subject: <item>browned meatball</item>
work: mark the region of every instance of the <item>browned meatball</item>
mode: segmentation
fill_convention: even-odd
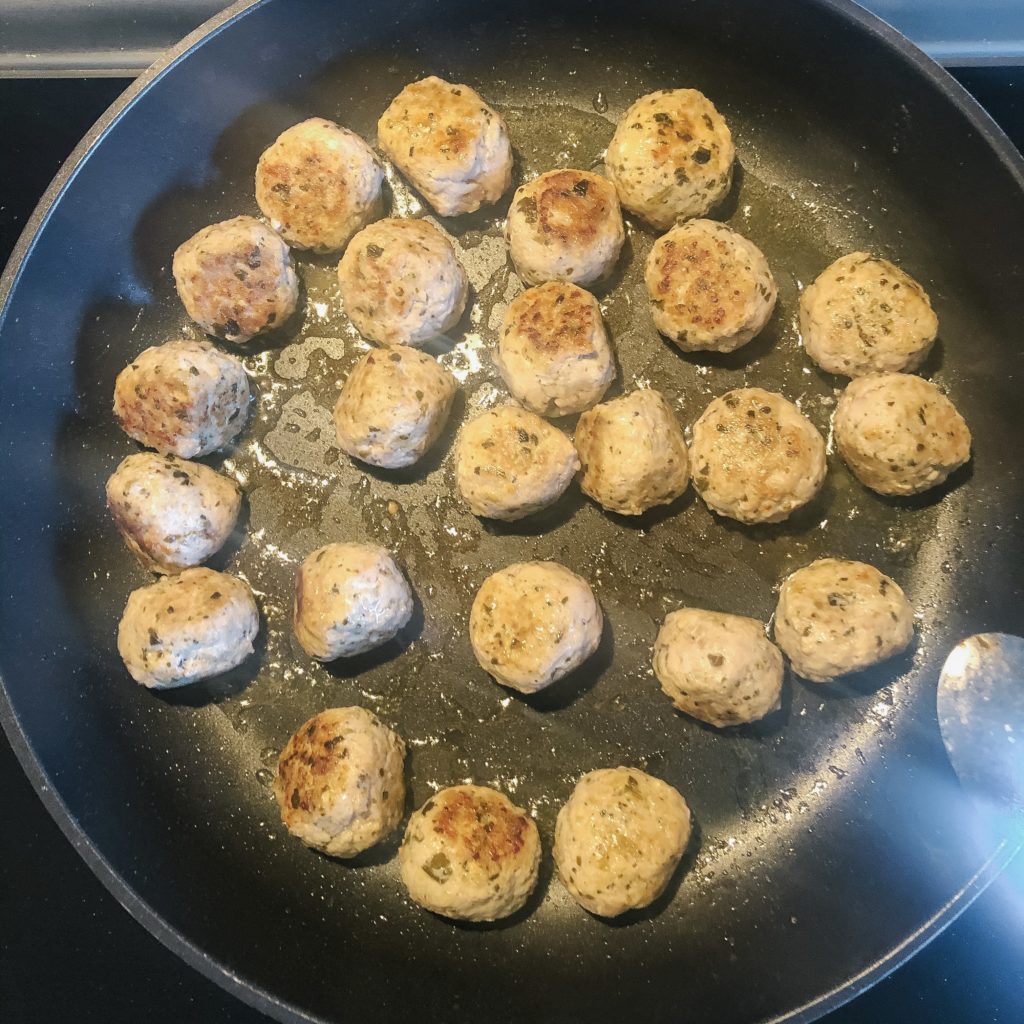
[[[261,156],[257,166],[255,181],[257,203],[276,231],[293,247],[323,253],[342,249],[356,232],[383,213],[382,193],[383,169],[374,151],[355,133],[333,122],[320,118],[312,118],[286,129]]]
[[[593,295],[572,283],[551,282],[522,292],[507,308],[494,361],[512,395],[531,411],[544,416],[561,416],[581,412],[599,401],[616,375],[614,360],[598,302]]]
[[[226,543],[236,524],[241,504],[241,492],[235,481],[205,465],[151,452],[140,452],[127,457],[107,481],[106,490],[108,508],[127,545],[144,567],[158,573],[172,574],[200,564],[212,556]]]
[[[510,255],[520,277],[526,284],[538,284],[548,281],[565,281],[586,286],[608,277],[614,268],[625,238],[623,221],[615,189],[607,179],[588,171],[560,169],[547,172],[520,187],[515,193],[509,212],[506,230]]]
[[[537,826],[528,814],[495,789],[473,785],[461,785],[441,790],[411,816],[399,854],[401,877],[414,901],[432,912],[460,920],[491,921],[510,915],[521,908],[537,884],[541,850]]]
[[[724,119],[708,98],[695,89],[659,90],[641,97],[623,114],[606,154],[605,165],[623,206],[661,231],[675,223],[705,214],[728,193],[731,186],[735,153],[730,131]]]
[[[402,817],[405,793],[404,776],[405,745],[401,738],[371,712],[358,706],[324,710],[304,723],[289,740],[280,755],[274,789],[285,827],[308,846],[341,858],[352,857],[380,841],[397,826]]]
[[[405,86],[379,120],[378,135],[381,148],[442,217],[475,211],[483,205],[495,202],[510,187],[513,158],[507,130],[502,117],[489,106],[477,92],[465,84],[454,84],[431,76]]]
[[[753,243],[724,225],[708,220],[693,220],[675,227],[655,242],[647,261],[645,279],[651,301],[653,318],[659,332],[673,340],[682,350],[732,352],[753,339],[767,323],[775,306],[777,289],[765,257]]]
[[[188,315],[208,333],[232,342],[245,343],[258,334],[281,324],[294,313],[298,300],[299,284],[286,243],[275,231],[255,218],[243,216],[205,227],[178,247],[173,257],[173,273],[177,290]]]
[[[210,453],[231,441],[244,426],[250,395],[249,379],[241,362],[208,342],[180,339],[147,349],[118,375],[114,395],[114,413],[123,430],[135,440],[164,454],[192,458]]]
[[[468,296],[468,278],[454,247],[446,235],[428,221],[388,218],[370,225],[352,239],[338,267],[338,279],[346,312],[354,325],[364,337],[386,346],[406,345],[418,347],[452,329],[462,316]]]
[[[827,471],[826,446],[819,432],[794,404],[778,394],[758,388],[741,388],[729,392],[713,401],[694,425],[690,454],[695,488],[712,511],[748,524],[781,522],[813,499],[822,486]]]

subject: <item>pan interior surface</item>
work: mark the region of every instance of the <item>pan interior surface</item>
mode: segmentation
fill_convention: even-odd
[[[73,822],[126,887],[227,975],[258,995],[322,1019],[487,1014],[494,1019],[699,1018],[729,1024],[822,1010],[935,918],[994,854],[946,762],[935,717],[935,684],[944,656],[959,637],[978,630],[1020,632],[1021,474],[1006,433],[1016,428],[1024,299],[1012,239],[1024,236],[1019,166],[998,158],[975,123],[903,53],[838,6],[807,3],[776,11],[755,3],[472,6],[384,3],[372,8],[279,1],[256,7],[164,71],[118,118],[60,196],[22,266],[1,321],[2,478],[13,482],[1,515],[0,663],[12,716]],[[841,380],[819,372],[801,351],[795,319],[799,291],[838,255],[861,248],[895,260],[925,285],[940,316],[940,340],[924,371],[951,395],[973,429],[975,460],[938,493],[894,502],[863,490],[834,456],[820,497],[784,524],[746,529],[712,516],[692,494],[632,521],[604,513],[573,488],[552,510],[511,525],[476,520],[455,495],[452,456],[456,426],[506,394],[488,356],[505,306],[518,290],[500,235],[507,204],[439,224],[459,246],[473,287],[473,304],[451,338],[431,347],[464,385],[448,433],[418,467],[380,472],[338,453],[330,412],[344,376],[366,349],[340,307],[333,259],[295,254],[306,291],[300,319],[242,354],[259,392],[248,430],[213,462],[246,486],[245,536],[214,563],[251,581],[265,616],[260,658],[223,678],[158,697],[131,684],[115,652],[115,627],[129,591],[148,580],[123,548],[103,506],[103,481],[133,448],[111,419],[114,376],[143,347],[196,333],[179,306],[169,271],[173,248],[206,223],[256,210],[251,177],[259,153],[292,122],[327,116],[374,140],[377,117],[404,84],[429,73],[472,85],[507,118],[516,154],[516,182],[553,166],[599,169],[617,118],[638,95],[689,85],[709,95],[730,123],[740,159],[732,194],[716,214],[763,249],[780,288],[776,314],[760,338],[731,356],[685,357],[658,336],[650,322],[641,272],[654,235],[631,223],[619,273],[599,295],[619,358],[615,391],[658,387],[690,425],[713,397],[746,384],[783,392],[826,434]],[[492,926],[455,925],[415,909],[404,897],[391,842],[345,864],[314,855],[283,833],[269,787],[277,753],[293,730],[318,709],[352,703],[372,708],[408,741],[411,810],[439,787],[467,780],[499,787],[535,815],[549,851],[555,816],[581,772],[622,764],[638,766],[675,784],[693,808],[697,832],[671,890],[650,909],[605,923],[579,910],[544,865],[537,894],[522,914]],[[674,712],[650,672],[651,643],[665,613],[686,604],[768,619],[784,575],[824,554],[866,560],[899,580],[919,613],[916,646],[878,669],[827,687],[788,678],[782,710],[755,726],[716,732]],[[590,663],[543,694],[525,699],[497,687],[475,664],[466,634],[469,605],[483,578],[511,561],[552,557],[590,580],[607,617],[604,643]],[[311,662],[293,640],[289,616],[296,563],[316,546],[338,539],[374,540],[394,550],[418,596],[411,625],[380,651],[324,667]],[[423,202],[394,174],[388,178],[397,215],[423,216]]]

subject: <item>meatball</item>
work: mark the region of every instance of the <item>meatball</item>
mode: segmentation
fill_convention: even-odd
[[[712,512],[749,524],[779,522],[810,501],[819,492],[827,470],[825,442],[813,424],[793,404],[780,395],[756,387],[733,390],[713,401],[694,425],[691,452],[694,485]]]
[[[297,639],[309,655],[322,662],[360,654],[383,644],[394,637],[409,621],[413,610],[413,597],[409,584],[389,553],[378,545],[358,543],[331,543],[311,553],[301,564],[297,574],[294,607],[294,626]]]
[[[255,193],[258,205],[273,227],[291,247],[324,253],[342,249],[354,234],[383,213],[382,189],[383,167],[373,150],[355,133],[324,118],[311,118],[289,128],[261,155],[256,168]]]
[[[601,399],[616,373],[613,355],[597,300],[588,292],[573,284],[550,282],[523,292],[508,307],[501,330],[495,361],[507,386],[514,397],[530,410],[544,416],[562,416],[581,412]]]
[[[493,203],[503,195],[511,183],[512,153],[505,121],[470,87],[463,84],[454,85],[433,75],[405,87],[392,102],[378,122],[378,138],[381,149],[441,216],[447,217],[475,211],[485,204]]]
[[[689,464],[684,436],[674,411],[661,393],[652,389],[642,389],[597,406],[580,416],[574,441],[582,467],[580,488],[607,510],[626,515],[639,515],[655,506],[670,503],[684,492],[689,482]]]
[[[400,873],[412,900],[430,911],[456,920],[491,921],[512,915],[524,905],[538,880],[541,849],[537,826],[524,810],[513,805],[505,795],[486,786],[460,785],[441,790],[411,816],[399,854]]]
[[[570,570],[555,562],[534,561],[512,565],[492,575],[483,583],[473,603],[470,620],[470,638],[478,663],[501,684],[524,693],[537,692],[573,671],[595,652],[600,644],[603,622],[601,609],[588,583]]]
[[[535,414],[510,405],[486,411],[464,426],[458,446],[456,460],[457,484],[462,497],[475,515],[502,520],[517,520],[553,504],[565,491],[580,465],[572,443],[565,435]]]
[[[604,164],[623,206],[659,230],[666,230],[678,221],[703,216],[728,193],[731,187],[735,152],[729,127],[709,99],[695,89],[660,90],[640,98],[623,114],[607,150]]]
[[[205,341],[180,339],[146,349],[118,375],[115,385],[113,409],[120,426],[133,439],[162,453],[188,459],[211,453],[232,441],[244,426],[250,397],[249,379],[241,362]]]
[[[864,669],[903,651],[910,644],[913,634],[913,609],[899,586],[890,578],[868,564],[826,557],[790,575],[782,585],[775,615],[775,639],[790,660],[795,673],[814,682],[827,682],[838,676]]]
[[[765,257],[753,243],[724,225],[708,220],[695,220],[675,227],[655,242],[647,260],[645,278],[656,329],[686,351],[707,350],[721,352],[732,352],[752,340],[767,323],[775,306],[777,289]]]
[[[363,336],[382,345],[407,345],[417,347],[454,327],[464,312],[468,291],[468,279],[451,243],[438,228],[426,221],[388,218],[370,225],[353,238],[339,264],[338,276],[346,313]]]
[[[690,812],[684,799],[672,786],[637,769],[622,767],[593,771],[583,775],[557,817],[553,855],[559,877],[574,899],[586,910],[602,917],[614,917],[632,909],[648,906],[664,891],[684,854],[691,832]]]
[[[678,709],[709,724],[720,727],[752,722],[779,708],[784,671],[781,653],[766,637],[764,623],[743,616],[686,608],[667,615],[656,639],[653,666],[662,689]]]
[[[204,568],[189,568],[177,575],[167,576],[130,594],[118,628],[118,650],[129,672],[137,682],[149,688],[164,689],[185,685],[226,672],[243,662],[254,650],[253,642],[259,630],[259,613],[252,593],[247,583],[234,576]]]
[[[279,758],[274,790],[283,822],[289,832],[309,846],[335,857],[350,858],[379,842],[396,828],[403,815],[405,794],[404,771],[405,744],[396,732],[383,725],[373,713],[358,706],[324,710],[304,723],[289,740]]]
[[[204,465],[149,452],[133,454],[121,462],[106,484],[107,505],[127,545],[144,568],[160,573],[172,574],[200,564],[219,551],[234,530],[241,504],[241,492],[235,481]]]
[[[244,344],[260,333],[286,322],[296,309],[299,293],[299,281],[291,261],[288,246],[276,232],[253,217],[241,216],[205,227],[177,248],[174,254],[172,268],[178,294],[189,316],[207,332],[228,341]]]
[[[622,216],[614,189],[607,179],[588,171],[561,169],[547,172],[516,189],[508,215],[506,233],[511,257],[520,278],[528,285],[554,280],[589,285],[607,278],[613,271],[625,238]]]
[[[834,418],[835,441],[840,454],[855,475],[866,486],[885,495],[909,495],[927,490],[944,482],[950,474],[971,459],[971,434],[964,420],[951,401],[930,382],[913,375],[892,373],[865,376],[851,381],[838,401]]]
[[[455,378],[430,355],[407,348],[388,352],[368,352],[354,367],[346,380],[334,409],[334,419],[339,447],[348,454],[365,462],[385,468],[400,468],[412,465],[435,443],[446,423],[457,388]]]
[[[937,335],[938,321],[925,291],[914,279],[888,261],[863,252],[856,252],[842,257],[830,265],[802,293],[799,306],[800,330],[804,347],[810,357],[823,369],[831,373],[857,377],[876,372],[912,371],[918,368],[927,356]]]

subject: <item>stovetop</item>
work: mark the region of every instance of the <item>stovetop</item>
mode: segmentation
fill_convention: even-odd
[[[115,1024],[205,1022],[264,1024],[268,1018],[238,1002],[162,947],[117,904],[66,841],[30,787],[5,739],[0,735],[0,1020],[4,1024]],[[825,1024],[1021,1024],[1024,1020],[1024,857],[1020,857],[956,922],[904,967],[850,1004],[827,1017]],[[0,80],[0,254],[2,266],[38,197],[74,145],[127,83],[108,78],[71,80]],[[1019,146],[1024,149],[1024,68],[957,69],[956,75],[977,97]]]

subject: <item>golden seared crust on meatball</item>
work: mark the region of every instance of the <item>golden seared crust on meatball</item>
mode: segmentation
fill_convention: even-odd
[[[665,890],[686,849],[691,831],[691,816],[685,801],[674,787],[639,770],[621,767],[594,771],[583,775],[557,817],[553,855],[560,880],[579,904],[593,914],[612,918],[629,910],[648,906]]]
[[[304,723],[291,737],[279,757],[274,791],[286,829],[307,845],[339,858],[352,857],[377,843],[396,828],[403,814],[405,794],[404,773],[405,746],[401,738],[369,711],[357,706],[324,710]]]
[[[678,709],[711,725],[721,727],[752,722],[779,708],[784,671],[782,654],[766,637],[764,623],[751,618],[686,607],[671,613],[666,617],[655,642],[653,667],[662,689]]]
[[[756,387],[733,390],[714,400],[694,426],[690,454],[695,488],[712,511],[745,523],[779,522],[814,498],[820,489],[827,470],[825,442],[813,424],[785,397]]]
[[[379,144],[384,152],[441,216],[447,217],[474,211],[501,198],[511,183],[512,153],[505,121],[475,90],[465,84],[452,84],[433,75],[404,87],[377,123]]]
[[[607,179],[588,171],[569,169],[547,171],[517,189],[510,208],[506,228],[510,256],[521,279],[528,285],[554,280],[589,285],[608,277],[613,270],[625,239],[624,227],[615,190]]]
[[[474,653],[480,665],[501,684],[525,693],[537,692],[573,671],[596,651],[600,643],[603,624],[602,612],[588,582],[556,562],[535,561],[511,565],[487,578],[476,595],[470,615],[470,635]]]
[[[115,385],[113,411],[122,429],[135,440],[160,452],[188,459],[208,454],[232,441],[245,424],[250,394],[249,379],[241,362],[206,341],[180,339],[146,349],[118,375]]]
[[[872,566],[862,562],[825,558],[793,573],[783,582],[774,619],[775,639],[790,660],[795,673],[812,681],[827,682],[838,676],[865,669],[906,649],[913,637],[913,608],[896,582]]]
[[[107,505],[122,536],[143,567],[159,573],[175,573],[203,562],[217,552],[229,538],[237,520],[241,502],[241,492],[235,481],[204,465],[144,451],[125,458],[106,482]]]
[[[223,673],[238,665],[254,651],[253,642],[259,629],[259,613],[249,585],[236,577],[204,568],[191,568],[131,592],[118,628],[118,649],[128,671],[137,682],[149,688],[162,689],[181,686]]]
[[[888,260],[863,252],[854,252],[838,259],[822,272],[816,280],[803,291],[800,301],[800,329],[804,347],[811,358],[827,372],[853,377],[880,372],[913,371],[925,360],[937,335],[938,321],[927,294],[918,282]]]
[[[334,409],[334,417],[339,447],[348,454],[370,464],[386,468],[399,468],[412,465],[432,446],[444,428],[457,388],[456,379],[430,355],[406,347],[387,352],[375,351],[367,353],[354,367],[346,380]]]
[[[522,907],[537,884],[541,849],[537,826],[524,810],[512,804],[505,795],[488,787],[461,785],[441,790],[411,816],[399,854],[399,869],[411,899],[430,911],[457,920],[490,921],[509,916]]]
[[[969,460],[971,453],[971,433],[965,421],[951,401],[930,382],[914,375],[892,373],[865,376],[852,380],[839,399],[834,418],[835,441],[838,451],[851,470],[864,485],[882,494],[907,495],[922,492],[943,483],[950,474]]]
[[[508,405],[484,412],[464,426],[459,440],[456,459],[457,482],[460,494],[475,515],[504,520],[516,520],[553,504],[567,488],[580,464],[572,443],[563,433],[533,413]]]
[[[359,654],[377,647],[394,637],[409,620],[414,608],[411,588],[389,552],[378,545],[358,543],[331,543],[311,553],[301,564],[297,573],[294,607],[294,626],[297,639],[310,656],[324,662]]]
[[[323,253],[342,249],[354,234],[383,213],[382,193],[383,167],[373,150],[355,133],[324,118],[310,118],[285,130],[260,157],[255,174],[256,200],[262,212],[291,247]]]
[[[575,444],[582,468],[580,488],[606,509],[625,515],[639,515],[653,507],[669,503],[684,492],[689,482],[689,459],[682,429],[674,412],[661,393],[652,389],[641,389],[597,406],[581,415],[577,425]]]
[[[451,242],[438,228],[426,221],[388,218],[370,225],[353,238],[339,264],[338,276],[346,313],[363,336],[382,345],[406,345],[418,347],[455,326],[465,307],[468,291],[468,279]]]
[[[703,216],[728,193],[731,187],[735,152],[730,131],[724,119],[706,96],[694,89],[661,90],[640,98],[622,115],[606,154],[605,165],[623,206],[659,230],[665,230],[678,221]]]
[[[655,242],[647,261],[645,278],[656,328],[685,351],[707,350],[730,353],[745,344],[758,334],[771,316],[777,296],[776,285],[764,255],[753,243],[724,225],[708,220],[693,220],[675,227]]]
[[[546,416],[561,416],[581,412],[601,399],[615,375],[614,359],[598,301],[588,292],[570,283],[550,282],[522,292],[508,307],[501,330],[495,361],[512,395],[531,411]]]
[[[178,247],[173,256],[173,274],[177,290],[188,315],[208,333],[228,341],[244,343],[260,333],[283,324],[295,312],[300,286],[286,243],[274,230],[253,217],[240,216],[202,229]]]

